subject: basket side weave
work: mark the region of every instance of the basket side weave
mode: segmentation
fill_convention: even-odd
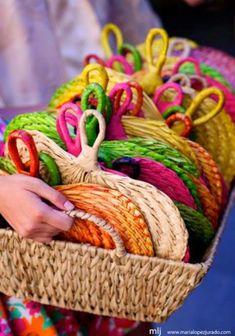
[[[141,257],[128,254],[121,258],[117,257],[115,250],[110,251],[86,245],[55,241],[49,245],[42,245],[29,240],[21,239],[14,231],[0,229],[0,260],[1,272],[0,291],[8,295],[13,295],[20,298],[26,298],[46,304],[103,315],[115,316],[142,321],[161,322],[165,321],[174,311],[180,307],[193,288],[199,284],[211,265],[230,210],[235,200],[235,191],[234,189],[220,227],[212,245],[208,250],[203,263],[194,265],[181,262],[170,261],[154,257]]]

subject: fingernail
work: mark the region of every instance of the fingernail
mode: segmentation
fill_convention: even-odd
[[[64,206],[65,210],[69,211],[74,209],[74,205],[69,201],[66,201],[64,204]]]

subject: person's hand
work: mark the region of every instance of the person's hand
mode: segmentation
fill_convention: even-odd
[[[36,178],[16,174],[11,176],[4,176],[0,177],[0,213],[5,219],[15,230],[21,237],[29,238],[42,243],[49,243],[53,237],[62,231],[66,231],[69,230],[73,222],[71,218],[62,212],[61,210],[71,210],[74,208],[73,204],[68,201],[65,196],[49,186],[42,181]],[[52,206],[48,205],[49,202]]]

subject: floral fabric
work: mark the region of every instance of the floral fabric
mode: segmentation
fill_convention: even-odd
[[[76,312],[69,310],[56,307],[48,306],[32,301],[18,299],[14,297],[9,297],[1,294],[0,299],[0,336],[82,336],[123,336],[138,325],[138,323],[132,321],[121,319],[97,316],[89,314]]]

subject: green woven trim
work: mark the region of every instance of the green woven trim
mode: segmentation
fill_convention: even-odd
[[[188,158],[181,153],[181,152],[167,144],[155,139],[132,138],[127,140],[127,141],[138,145],[152,151],[156,151],[158,153],[163,155],[168,158],[170,157],[172,161],[187,172],[196,177],[200,177],[200,173],[196,165]]]
[[[72,79],[63,84],[59,87],[56,90],[52,96],[48,105],[49,108],[57,108],[60,102],[60,97],[70,90],[70,88],[75,86],[77,82],[77,79],[75,78]]]
[[[7,173],[12,174],[16,173],[16,169],[15,167],[9,159],[2,157],[0,157],[0,169],[7,172]]]
[[[62,148],[65,149],[65,146],[63,142],[60,138],[57,132],[56,125],[56,115],[51,112],[43,111],[41,112],[35,112],[16,116],[7,126],[4,133],[4,141],[6,142],[8,138],[10,133],[15,130],[20,129],[28,131],[38,131],[44,134]]]

